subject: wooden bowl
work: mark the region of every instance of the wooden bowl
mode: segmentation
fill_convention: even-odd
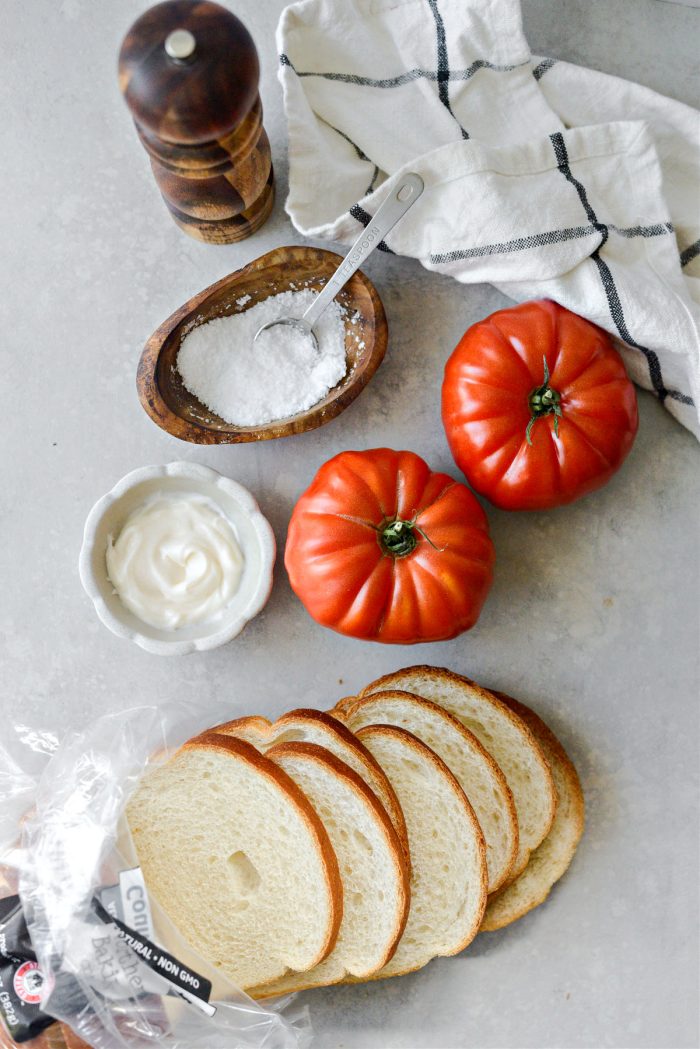
[[[238,313],[274,294],[307,287],[320,290],[343,259],[337,253],[302,245],[276,248],[207,288],[186,302],[155,331],[146,344],[138,366],[137,385],[140,402],[153,421],[173,436],[186,441],[202,444],[221,444],[258,441],[302,433],[325,424],[343,411],[359,394],[375,372],[384,357],[388,335],[387,321],[381,301],[371,281],[358,270],[336,298],[350,313],[357,314],[356,324],[346,326],[347,374],[323,399],[307,411],[257,427],[237,426],[226,422],[210,410],[185,388],[175,364],[183,337],[192,329],[215,318]],[[236,302],[245,296],[250,296],[243,305]]]

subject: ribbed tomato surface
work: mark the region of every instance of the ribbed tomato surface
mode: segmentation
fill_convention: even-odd
[[[485,513],[467,486],[442,473],[433,473],[422,459],[410,451],[376,450],[343,452],[324,464],[294,509],[288,530],[285,563],[293,589],[314,619],[333,630],[362,639],[403,644],[449,639],[474,625],[491,584],[494,553]]]
[[[495,313],[468,329],[446,364],[442,394],[443,423],[453,456],[473,488],[499,507],[512,510],[542,509],[568,503],[604,485],[623,463],[633,443],[638,423],[636,396],[620,356],[605,331],[555,303],[547,300],[530,302]]]

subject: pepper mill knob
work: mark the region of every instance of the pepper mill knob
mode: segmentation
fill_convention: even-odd
[[[148,153],[157,184],[176,223],[187,233],[208,243],[229,243],[243,239],[260,228],[271,212],[274,194],[270,147],[262,122],[262,108],[258,91],[259,65],[255,44],[243,23],[225,8],[208,0],[167,0],[147,10],[129,29],[119,55],[119,82],[142,143]]]
[[[170,33],[166,38],[164,46],[167,54],[171,58],[182,61],[191,57],[196,47],[196,41],[192,33],[185,29],[177,29]]]

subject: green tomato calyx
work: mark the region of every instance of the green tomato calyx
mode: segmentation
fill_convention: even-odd
[[[562,415],[560,393],[549,385],[550,377],[546,356],[543,356],[544,372],[544,382],[530,393],[528,403],[531,416],[526,429],[526,439],[528,444],[532,445],[531,432],[535,422],[539,419],[551,414],[554,416],[554,432],[558,437],[558,420]]]
[[[419,541],[413,523],[397,519],[379,528],[379,541],[383,551],[395,558],[404,557],[412,553]]]

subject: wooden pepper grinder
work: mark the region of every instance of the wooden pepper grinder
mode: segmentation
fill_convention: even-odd
[[[262,107],[258,91],[259,65],[254,41],[241,21],[223,7],[208,0],[168,0],[147,10],[131,27],[123,42],[119,58],[119,82],[143,145],[148,152],[155,179],[176,223],[189,235],[209,243],[223,244],[242,240],[260,228],[271,212],[274,193],[269,139],[262,125]]]

